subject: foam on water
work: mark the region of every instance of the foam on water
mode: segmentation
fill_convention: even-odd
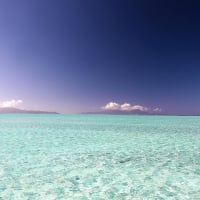
[[[200,117],[150,116],[120,116],[98,115],[0,115],[0,199],[21,199],[49,200],[54,199],[60,200],[73,199],[83,200],[92,199],[96,200],[105,199],[125,199],[129,200],[134,199],[193,199],[195,200],[200,199]]]

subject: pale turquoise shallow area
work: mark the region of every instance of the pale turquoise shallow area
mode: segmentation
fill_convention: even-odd
[[[159,199],[196,200],[200,199],[200,117],[172,116],[123,116],[101,115],[17,115],[0,115],[0,200],[66,200],[70,199],[85,200],[89,199],[98,200],[102,199],[130,200],[135,199],[140,200],[153,199]]]

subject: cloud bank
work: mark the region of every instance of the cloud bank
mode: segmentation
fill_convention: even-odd
[[[139,111],[137,110],[144,112],[161,112],[161,109],[159,108],[152,109],[141,105],[132,105],[129,103],[120,104],[115,102],[110,102],[105,105],[106,106],[104,106],[100,108],[106,111],[125,111],[123,112],[128,111]]]
[[[18,106],[18,105],[23,103],[23,101],[21,100],[13,100],[15,99],[11,100],[5,101],[0,102],[0,108],[14,108]]]

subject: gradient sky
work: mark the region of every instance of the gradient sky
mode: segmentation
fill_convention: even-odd
[[[13,99],[19,99],[23,100],[21,107],[28,109],[36,109],[72,113],[97,110],[110,101],[143,105],[147,107],[160,107],[165,113],[194,114],[200,114],[200,6],[197,1],[151,0],[103,0],[99,1],[89,0],[0,0],[0,101],[5,101]]]

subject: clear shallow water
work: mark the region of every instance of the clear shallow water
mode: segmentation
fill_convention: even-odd
[[[125,199],[129,200],[134,199],[178,199],[192,199],[196,200],[200,199],[200,117],[156,116],[120,116],[98,115],[0,115],[0,199],[10,200],[15,199],[26,200],[49,200],[54,199],[59,200],[74,199],[83,200],[92,199],[96,200],[105,199]]]

